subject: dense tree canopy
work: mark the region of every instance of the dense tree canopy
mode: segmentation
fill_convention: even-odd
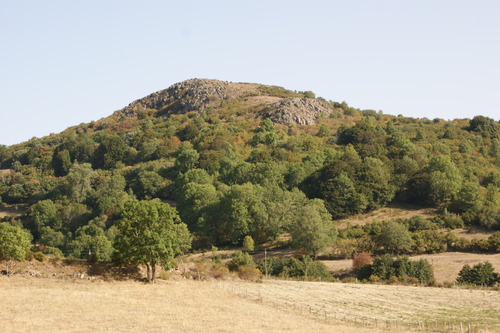
[[[500,231],[500,149],[499,122],[483,116],[449,121],[397,117],[370,110],[360,110],[343,103],[321,100],[330,110],[305,126],[284,111],[276,110],[283,117],[290,116],[290,123],[268,117],[261,112],[263,102],[280,98],[313,98],[313,93],[288,91],[282,88],[262,86],[252,94],[210,102],[206,105],[190,105],[185,99],[171,100],[157,109],[154,103],[147,109],[125,109],[98,121],[69,128],[63,132],[9,147],[0,146],[0,204],[21,209],[20,223],[34,236],[34,243],[57,248],[66,255],[87,259],[89,251],[102,260],[107,260],[119,226],[131,214],[129,201],[157,199],[174,205],[198,244],[213,245],[239,244],[250,235],[257,245],[278,239],[289,239],[289,244],[314,254],[335,242],[334,220],[384,207],[392,203],[418,205],[437,208],[442,217],[431,222],[440,227],[476,226]],[[456,241],[430,228],[422,229],[425,224],[408,224],[413,230],[402,230],[404,223],[396,227],[374,222],[365,230],[353,228],[341,233],[340,238],[354,237],[358,247],[364,251],[415,252],[441,251],[445,246],[475,249],[490,246]],[[178,252],[169,250],[166,257]],[[391,239],[401,243],[391,244]]]
[[[183,253],[191,247],[191,237],[186,225],[181,222],[177,214],[176,210],[168,205],[156,200],[150,201],[132,201],[126,202],[122,214],[122,218],[116,223],[119,233],[115,242],[116,255],[118,260],[144,264],[148,269],[148,281],[154,281],[156,272],[156,265],[169,266],[174,257]]]

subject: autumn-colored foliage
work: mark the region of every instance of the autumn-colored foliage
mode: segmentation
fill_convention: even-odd
[[[366,265],[370,265],[373,264],[373,258],[371,254],[364,252],[366,253],[362,253],[356,254],[353,258],[353,269],[356,270]]]

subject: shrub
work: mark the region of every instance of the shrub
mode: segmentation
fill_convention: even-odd
[[[282,258],[274,257],[263,259],[258,262],[258,267],[262,273],[266,273],[266,266],[268,275],[277,276],[289,278],[305,278],[323,280],[327,280],[332,278],[332,276],[325,265],[322,262],[314,261],[309,257],[305,255],[301,260],[294,258]]]
[[[374,260],[372,265],[364,265],[358,270],[357,275],[358,279],[363,280],[371,280],[374,275],[380,280],[390,281],[392,283],[397,281],[413,283],[413,281],[417,281],[420,283],[430,283],[434,280],[433,275],[432,268],[428,261],[424,259],[417,261],[412,261],[406,256],[400,258],[394,259],[389,255],[385,255],[374,259]]]
[[[33,258],[38,261],[43,262],[45,259],[45,254],[44,254],[41,252],[36,252],[34,253],[33,254]]]
[[[255,281],[253,282],[260,280],[261,276],[262,275],[260,270],[256,268],[242,266],[238,268],[238,274],[239,278],[246,280]]]
[[[422,230],[411,235],[414,241],[413,246],[413,251],[417,253],[436,253],[443,252],[447,250],[446,234],[440,231],[434,230]]]
[[[229,269],[225,266],[221,264],[213,264],[210,270],[213,277],[217,279],[222,279],[228,276],[229,274]]]
[[[500,252],[500,231],[497,231],[488,238],[488,240],[490,251],[495,252]]]
[[[431,221],[420,216],[414,216],[410,218],[404,223],[408,226],[408,230],[412,232],[414,231],[434,229],[436,227],[434,223]]]
[[[500,282],[500,277],[498,273],[494,272],[493,266],[489,262],[485,262],[474,265],[472,268],[468,265],[464,265],[458,275],[457,283],[461,284],[465,284],[485,286],[494,286],[495,284]]]
[[[248,252],[253,251],[254,251],[254,241],[252,237],[247,235],[244,239],[243,242],[243,250]]]
[[[237,271],[239,267],[249,267],[254,268],[255,264],[252,257],[247,253],[240,251],[236,251],[233,255],[231,260],[227,265],[230,271]]]
[[[464,226],[464,222],[462,218],[459,215],[451,214],[445,218],[443,222],[444,223],[444,227],[452,229],[461,228]]]
[[[309,257],[304,257],[303,260],[305,268],[304,273],[304,277],[307,278],[317,280],[328,280],[332,278],[332,276],[328,269],[323,263],[318,261],[314,261]]]
[[[371,254],[364,252],[366,253],[362,253],[354,255],[353,262],[353,268],[354,270],[358,270],[362,267],[366,265],[370,265],[373,264],[373,258]]]

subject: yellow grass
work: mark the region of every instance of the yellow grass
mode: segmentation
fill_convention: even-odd
[[[151,285],[135,282],[111,282],[34,278],[15,276],[11,278],[0,277],[0,332],[7,332],[360,332],[370,331],[340,324],[328,324],[316,319],[280,309],[268,304],[243,298],[227,291],[215,288],[214,284],[209,282],[181,281],[170,281]]]
[[[354,284],[268,280],[260,284],[240,282],[219,282],[222,287],[245,296],[253,297],[260,296],[264,303],[268,302],[274,304],[287,304],[286,308],[297,313],[309,312],[310,307],[313,313],[319,313],[320,318],[325,312],[329,318],[346,319],[352,323],[355,319],[359,325],[363,320],[371,325],[377,320],[379,327],[385,327],[388,320],[393,328],[398,325],[397,331],[407,330],[409,323],[414,330],[418,321],[425,321],[428,329],[431,322],[433,327],[437,321],[442,331],[444,323],[447,323],[457,331],[460,323],[471,323],[477,331],[481,329],[487,332],[500,331],[500,292],[492,290],[472,290],[456,288],[437,288],[385,285]]]
[[[337,221],[337,227],[341,229],[346,228],[348,224],[353,226],[358,225],[365,225],[374,221],[390,221],[398,219],[407,219],[416,216],[421,216],[425,218],[429,218],[435,215],[435,209],[429,208],[423,208],[418,206],[407,204],[401,204],[382,208],[368,213],[356,215],[343,219]]]
[[[479,227],[473,227],[469,229],[462,228],[453,230],[451,232],[457,236],[463,238],[470,240],[477,239],[488,239],[494,232],[495,231],[490,231],[478,228]]]

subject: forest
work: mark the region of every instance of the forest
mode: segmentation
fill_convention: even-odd
[[[138,219],[132,215],[139,209],[154,219],[167,216],[176,231],[166,249],[169,258],[190,249],[208,249],[212,246],[239,246],[248,235],[257,245],[286,240],[285,246],[304,251],[314,257],[335,243],[343,246],[342,256],[351,257],[358,253],[389,254],[435,253],[450,250],[488,252],[500,252],[500,122],[479,115],[471,119],[444,120],[387,115],[380,111],[357,109],[344,102],[327,101],[309,92],[294,92],[279,87],[259,85],[253,92],[216,98],[209,96],[203,102],[193,104],[189,87],[163,104],[142,102],[142,107],[120,109],[107,118],[71,127],[64,131],[11,146],[0,146],[0,204],[11,211],[16,208],[18,213],[2,217],[3,222],[26,231],[31,246],[42,253],[78,258],[92,258],[102,261],[117,260],[135,244],[127,243],[127,228]],[[374,221],[368,225],[339,229],[336,223],[339,219],[400,203],[436,208],[438,215],[428,219],[418,217],[394,222]],[[318,115],[314,124],[282,123],[260,112],[268,104],[253,102],[266,99],[272,100],[291,99],[323,103],[331,111]],[[471,226],[494,232],[487,240],[469,240],[460,238],[446,231]]]

